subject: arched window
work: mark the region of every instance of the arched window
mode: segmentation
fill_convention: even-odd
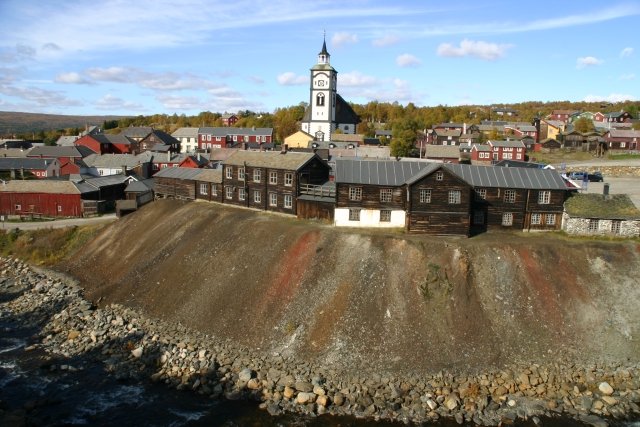
[[[325,103],[324,97],[325,97],[323,93],[318,93],[316,99],[316,105],[319,106],[324,106],[324,101]]]

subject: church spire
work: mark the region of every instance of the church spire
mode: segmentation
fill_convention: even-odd
[[[318,55],[318,64],[329,64],[330,55],[327,50],[326,45],[326,32],[323,36],[323,44],[321,52]]]

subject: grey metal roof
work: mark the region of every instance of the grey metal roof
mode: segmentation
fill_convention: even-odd
[[[130,168],[149,161],[148,155],[142,156],[143,155],[119,154],[95,154],[88,156],[84,159],[85,163],[88,167],[105,168],[113,168],[111,169],[119,168],[124,166]]]
[[[197,180],[197,176],[200,174],[201,170],[196,168],[172,167],[162,169],[155,174],[154,177],[171,178],[187,180]]]
[[[455,174],[474,187],[491,187],[510,188],[533,189],[556,190],[567,190],[567,184],[557,171],[553,170],[535,169],[515,167],[500,167],[457,164],[445,164],[442,166]]]
[[[190,138],[197,138],[199,130],[199,128],[195,127],[182,127],[174,131],[171,135],[175,138],[189,137]]]
[[[72,181],[48,180],[43,179],[41,180],[18,180],[8,181],[0,185],[0,192],[38,193],[55,194],[77,194],[83,192]]]
[[[29,158],[0,158],[0,170],[24,169],[27,170],[45,170],[54,162],[58,161],[55,159]]]
[[[76,136],[68,136],[62,135],[64,136],[60,136],[56,142],[56,145],[61,146],[74,146],[75,141],[79,138]]]
[[[234,153],[224,160],[222,164],[241,166],[245,164],[249,166],[275,169],[290,170],[298,170],[310,161],[317,156],[313,153],[296,152],[288,151],[284,154],[278,151],[246,151],[242,150]]]
[[[28,157],[45,157],[49,158],[60,157],[83,157],[82,153],[74,146],[38,146],[40,147],[35,147],[29,152]]]
[[[403,162],[395,161],[357,160],[350,160],[336,159],[334,170],[336,183],[368,184],[373,185],[380,185],[399,186],[404,184],[411,177],[433,164],[424,162],[412,161]]]
[[[115,135],[111,134],[95,134],[90,136],[97,141],[104,144],[114,144],[129,145],[134,141],[123,134],[119,134]]]
[[[144,138],[150,134],[153,130],[153,127],[143,126],[131,126],[122,130],[121,135],[123,135],[132,138]]]
[[[153,189],[153,184],[154,182],[152,178],[148,179],[137,181],[133,181],[126,187],[125,192],[135,192],[139,193],[149,191],[147,190]]]
[[[218,183],[222,183],[222,169],[197,169],[199,173],[196,178],[196,180],[206,182]]]
[[[488,141],[488,144],[495,147],[503,147],[520,148],[524,148],[524,145],[522,141],[518,140],[497,140],[493,141]]]
[[[110,175],[92,178],[88,178],[84,180],[84,182],[96,188],[104,187],[113,185],[122,184],[130,178],[123,174],[116,174],[114,175]]]

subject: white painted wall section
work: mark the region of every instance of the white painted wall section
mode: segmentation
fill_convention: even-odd
[[[380,210],[376,209],[360,209],[360,221],[349,221],[349,208],[336,208],[334,212],[334,222],[335,226],[357,227],[378,228],[404,228],[406,215],[405,211],[399,210],[391,210],[391,220],[388,222],[380,222]]]

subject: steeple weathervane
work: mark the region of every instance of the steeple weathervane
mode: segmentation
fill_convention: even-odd
[[[326,45],[326,30],[323,35],[323,44],[321,52],[318,55],[318,64],[329,64],[330,55],[327,50]]]

